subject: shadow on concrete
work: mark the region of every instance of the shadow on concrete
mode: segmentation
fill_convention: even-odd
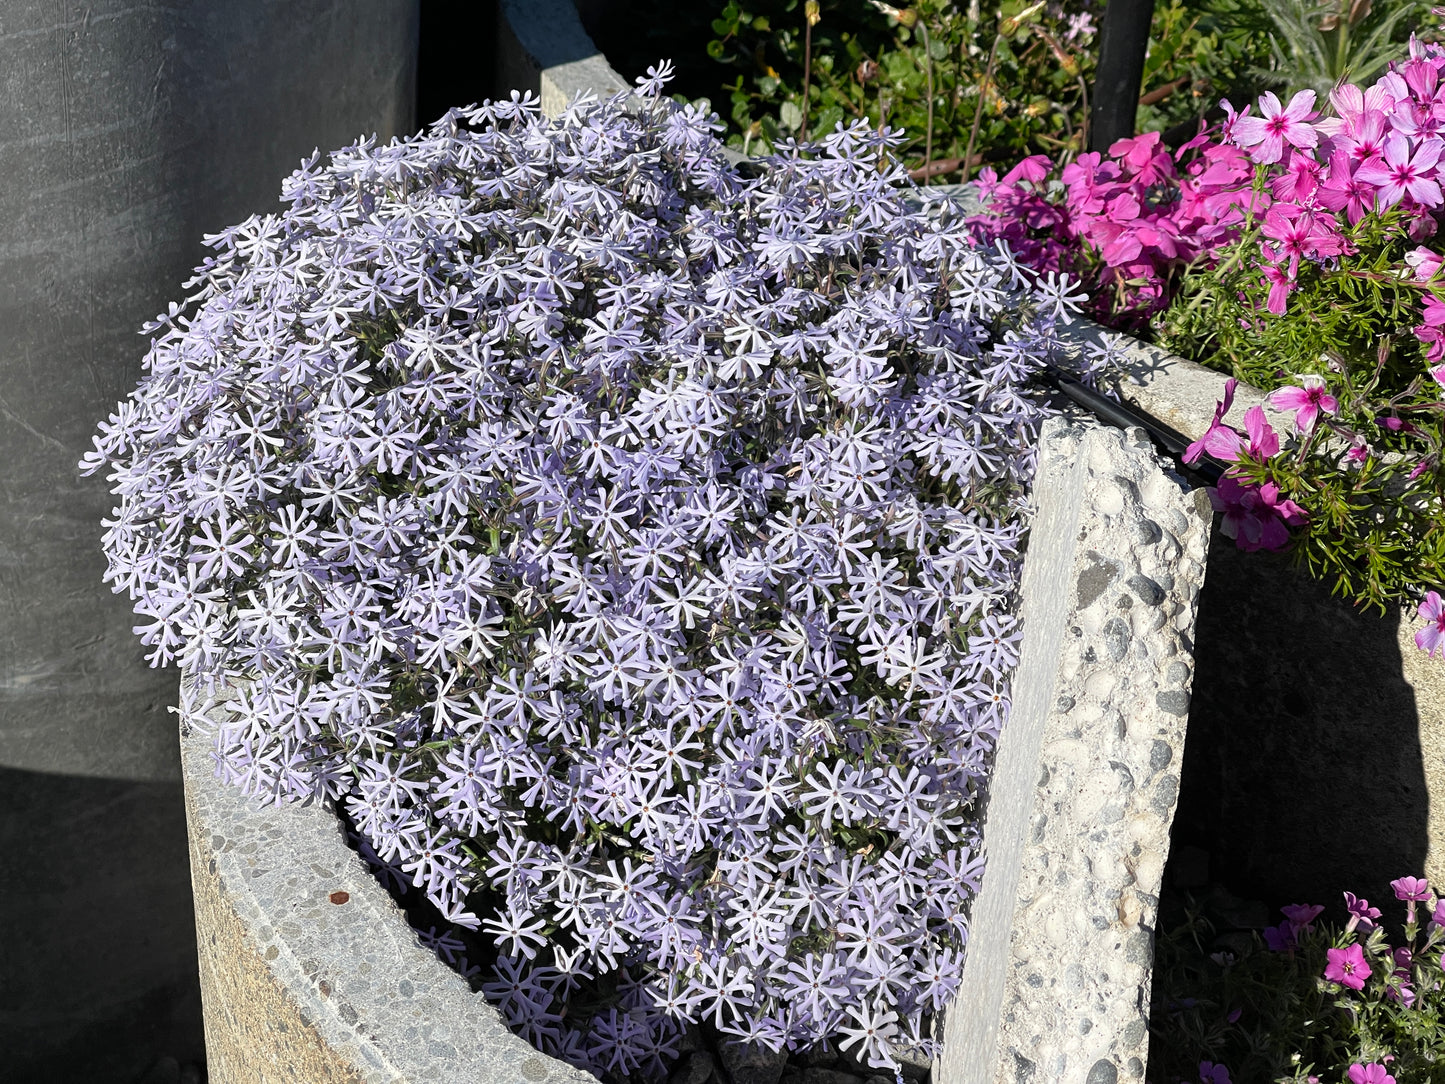
[[[0,889],[0,1050],[4,1051],[3,1079],[11,1084],[125,1084],[142,1079],[164,1057],[205,1065],[204,1042],[182,785],[178,782],[132,782],[0,768],[0,852],[7,868]]]
[[[420,25],[415,129],[426,128],[453,107],[477,104],[496,95],[500,88],[494,72],[497,34],[496,0],[425,0],[420,9]]]
[[[1209,853],[1209,878],[1241,897],[1266,901],[1276,922],[1278,906],[1295,902],[1327,905],[1327,917],[1343,922],[1342,891],[1349,890],[1387,908],[1394,898],[1388,882],[1403,875],[1423,875],[1426,856],[1428,800],[1415,692],[1402,678],[1398,607],[1381,616],[1356,610],[1343,598],[1332,598],[1325,585],[1289,568],[1286,556],[1242,553],[1215,529],[1196,627],[1196,670],[1173,845],[1198,847]]]

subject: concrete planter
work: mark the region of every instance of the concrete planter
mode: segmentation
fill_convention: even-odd
[[[1011,719],[1001,738],[985,813],[984,844],[989,860],[963,981],[971,995],[948,1014],[945,1052],[934,1079],[942,1084],[1025,1078],[1037,1063],[1049,1080],[1080,1080],[1103,1064],[1120,1080],[1142,1080],[1154,921],[1178,784],[1192,673],[1190,645],[1210,517],[1207,503],[1164,469],[1141,436],[1057,418],[1046,426],[1036,490],[1037,514],[1022,579],[1024,632]],[[343,840],[340,818],[328,805],[259,807],[211,776],[210,739],[193,731],[181,740],[210,1073],[216,1084],[271,1081],[560,1082],[592,1078],[530,1048],[456,973],[420,946],[400,911]]]
[[[1024,637],[1010,723],[1002,735],[983,820],[987,870],[977,902],[961,999],[948,1011],[934,1084],[1042,1081],[1114,1082],[1143,1080],[1155,921],[1175,812],[1195,761],[1185,757],[1186,718],[1197,727],[1200,710],[1233,720],[1238,702],[1211,690],[1223,655],[1207,654],[1195,621],[1259,620],[1259,584],[1205,583],[1205,565],[1238,571],[1210,533],[1212,514],[1202,493],[1188,491],[1137,430],[1124,433],[1077,420],[1050,422],[1040,456],[1035,519],[1023,578]],[[207,739],[193,733],[182,740],[210,1069],[215,1081],[579,1081],[593,1078],[531,1049],[462,979],[418,944],[398,908],[343,841],[336,812],[323,806],[258,808],[210,776]],[[499,0],[500,33],[515,85],[539,91],[550,113],[581,89],[609,93],[627,84],[588,43],[567,0]],[[1131,350],[1125,398],[1193,439],[1208,426],[1224,377],[1141,344]],[[1417,736],[1445,732],[1445,675],[1420,659],[1398,614],[1393,625],[1354,637],[1384,645],[1383,681],[1418,692]],[[1419,845],[1417,867],[1391,871],[1439,873],[1441,849]],[[1065,328],[1064,339],[1080,348],[1102,330],[1080,321]],[[1224,851],[1248,830],[1243,824],[1201,841]],[[1258,390],[1240,387],[1236,412],[1264,401]],[[1445,813],[1431,813],[1429,840],[1445,840]],[[1247,741],[1214,725],[1210,742]],[[1278,855],[1260,849],[1256,864],[1279,866]],[[1278,428],[1289,420],[1265,406]]]

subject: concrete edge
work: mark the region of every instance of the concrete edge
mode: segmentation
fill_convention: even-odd
[[[340,821],[329,804],[262,806],[214,777],[210,736],[182,731],[181,748],[208,1064],[211,1084],[264,1082],[322,1084],[461,1084],[597,1084],[593,1076],[543,1054],[508,1029],[499,1011],[418,941],[405,916],[355,852],[346,847]]]
[[[943,1049],[934,1084],[1024,1084],[1032,1080],[1143,1080],[1155,920],[1178,788],[1192,675],[1192,635],[1212,516],[1207,501],[1164,468],[1145,435],[1052,419],[1045,426],[1040,455],[1038,501],[1024,566],[1021,613],[1024,632],[1009,723],[1001,732],[985,805],[983,838],[986,871],[974,906],[960,998],[945,1015]]]
[[[1075,318],[1058,324],[1058,338],[1071,356],[1077,356],[1088,346],[1102,347],[1105,337],[1110,335],[1123,344],[1124,378],[1112,381],[1112,388],[1125,400],[1192,439],[1202,436],[1212,422],[1217,403],[1222,399],[1228,375],[1172,354],[1162,348],[1110,330],[1088,320]],[[1293,411],[1281,411],[1268,402],[1267,393],[1241,381],[1237,386],[1234,399],[1225,423],[1242,429],[1244,412],[1261,405],[1270,424],[1283,435],[1293,432]]]
[[[970,912],[968,941],[961,993],[944,1014],[944,1045],[934,1069],[934,1084],[958,1084],[991,1078],[976,1053],[996,1048],[1008,969],[1008,937],[978,937],[974,932],[990,928],[1010,931],[1022,865],[1027,822],[1032,812],[1045,719],[1054,694],[1055,674],[1064,636],[1063,614],[1051,613],[1063,600],[1033,598],[1038,583],[1063,582],[1074,561],[1074,543],[1084,502],[1078,488],[1081,460],[1069,453],[1076,444],[1060,440],[1057,429],[1046,428],[1041,440],[1035,484],[1036,507],[1023,568],[1020,614],[1022,633],[1018,665],[1010,682],[1012,699],[1007,724],[1001,729],[984,806],[983,833],[984,875]],[[1013,781],[1013,785],[999,786],[1000,779]]]
[[[497,77],[504,94],[509,89],[530,90],[540,98],[542,112],[549,117],[557,117],[578,93],[592,93],[603,99],[631,89],[630,81],[612,69],[585,31],[572,0],[499,0],[496,6]]]

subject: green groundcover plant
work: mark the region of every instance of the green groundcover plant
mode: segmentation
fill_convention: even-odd
[[[1386,928],[1380,909],[1346,891],[1343,898],[1350,917],[1342,930],[1318,923],[1322,905],[1293,905],[1283,908],[1284,922],[1245,939],[1219,929],[1204,905],[1191,903],[1182,922],[1161,932],[1157,951],[1148,1079],[1155,1084],[1440,1084],[1445,1079],[1445,907],[1423,878],[1403,877],[1391,883],[1403,911],[1403,924]]]
[[[869,0],[728,0],[712,23],[707,53],[734,73],[721,91],[730,101],[730,146],[765,152],[781,138],[829,131],[838,120],[866,119],[875,127],[885,122],[909,133],[900,153],[917,180],[968,178],[981,163],[1006,165],[1039,152],[1066,164],[1085,150],[1103,4],[1092,0],[1008,0],[999,5],[932,0],[897,5]],[[1400,50],[1407,34],[1428,19],[1429,0],[1412,0],[1376,5],[1367,0],[1170,0],[1154,6],[1136,121],[1137,130],[1169,132],[1174,145],[1187,139],[1199,117],[1219,115],[1218,98],[1247,99],[1270,87],[1289,94],[1308,87],[1322,96],[1341,79],[1372,80]],[[665,19],[645,0],[633,0],[654,36]],[[700,30],[693,27],[687,36],[695,49]]]
[[[1030,154],[1047,153],[1066,163],[1086,148],[1102,4],[1089,0],[1008,0],[1000,6],[927,0],[908,5],[838,0],[730,0],[715,19],[709,53],[732,70],[730,145],[740,149],[766,148],[785,136],[828,131],[839,120],[865,119],[905,129],[909,137],[899,152],[917,179],[966,177],[983,163],[1008,164]],[[1246,5],[1220,0],[1206,7],[1173,0],[1156,6],[1144,72],[1140,122],[1147,128],[1166,128],[1198,118],[1221,93],[1250,93],[1267,84],[1268,22]]]

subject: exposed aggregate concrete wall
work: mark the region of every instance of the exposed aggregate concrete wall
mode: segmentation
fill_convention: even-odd
[[[984,817],[985,877],[973,910],[961,995],[948,1012],[938,1084],[1103,1084],[1143,1080],[1153,955],[1153,931],[1179,780],[1192,673],[1192,633],[1212,515],[1207,499],[1164,469],[1142,431],[1087,427],[1058,418],[1045,426],[1022,589],[1021,619],[1025,630],[1008,724],[1001,733]]]

